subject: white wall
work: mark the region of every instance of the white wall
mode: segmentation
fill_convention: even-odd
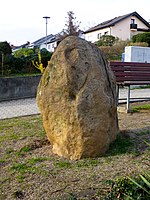
[[[111,33],[111,28],[106,28],[104,29],[95,31],[88,33],[85,34],[85,40],[89,41],[93,43],[99,40],[98,35],[99,34],[104,35],[105,31],[106,33],[107,31],[109,36]]]
[[[137,17],[132,16],[130,17],[129,17],[118,23],[112,28],[112,35],[115,36],[119,37],[122,41],[123,40],[131,39],[133,35],[138,34],[136,33],[140,33],[136,30],[132,30],[130,29],[131,19],[135,19],[135,24],[137,24],[137,28],[145,28],[146,30],[147,26],[144,24],[142,24],[144,23],[140,21]]]
[[[150,48],[148,47],[144,47],[132,46],[128,46],[126,47],[125,48],[125,60],[123,61],[128,62],[143,62],[150,63]]]
[[[41,44],[40,47],[40,49],[44,49],[42,48],[46,49],[46,44]]]
[[[47,50],[51,52],[55,52],[54,51],[57,46],[57,41],[50,43],[47,45]]]
[[[130,27],[131,19],[129,18],[126,19],[116,24],[114,24],[116,25],[112,27],[111,35],[116,36],[114,37],[119,37],[120,40],[125,40],[130,39]]]
[[[46,46],[46,44],[42,44],[40,45],[40,49],[46,48],[44,49],[46,49],[50,52],[54,52],[54,51],[57,46],[57,42],[56,41],[52,43],[48,43],[47,45],[47,49]]]

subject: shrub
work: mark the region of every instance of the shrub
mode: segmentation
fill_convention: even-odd
[[[128,46],[135,46],[148,47],[148,43],[144,42],[134,42],[136,43],[132,42],[130,42],[129,41]]]
[[[8,76],[14,74],[24,74],[35,73],[39,73],[39,70],[34,67],[31,61],[34,60],[34,61],[38,61],[38,49],[35,48],[33,49],[24,48],[17,51],[12,54],[10,54],[4,55],[3,68],[3,74],[4,76]],[[46,50],[42,49],[41,52],[41,59],[44,67],[46,68],[50,59],[52,55],[52,53]],[[1,58],[0,61],[0,76],[2,73],[2,67]]]
[[[5,56],[6,55],[10,55],[12,52],[11,48],[8,42],[4,41],[6,42],[0,42],[0,52],[3,52]]]
[[[147,33],[143,33],[137,34],[132,37],[132,41],[133,43],[138,42],[144,42],[148,43],[149,48],[150,46],[150,32],[145,32]]]
[[[145,200],[149,199],[150,195],[149,189],[150,185],[150,178],[149,174],[145,174],[144,176],[142,175],[140,175],[140,177],[134,180],[128,177],[129,178],[124,177],[119,179],[116,179],[116,181],[112,181],[110,180],[106,182],[110,185],[111,185],[111,189],[109,193],[105,198],[105,200],[114,199],[119,199],[123,200],[132,199]]]
[[[16,51],[13,53],[14,57],[19,58],[23,57],[32,56],[35,54],[34,49],[25,48],[21,48],[23,49],[20,49]]]
[[[20,73],[18,72],[22,71],[23,66],[24,68],[24,63],[23,59],[19,58],[15,58],[11,55],[5,55],[4,58],[4,66],[3,64],[4,75],[9,75],[15,73]]]
[[[118,41],[115,45],[111,46],[101,46],[100,48],[104,55],[105,55],[106,59],[111,60],[121,60],[122,54],[124,51],[126,45],[127,47],[128,41]]]
[[[115,42],[119,41],[117,40],[119,39],[111,35],[105,35],[101,36],[101,37],[95,44],[98,46],[112,46],[116,43]]]

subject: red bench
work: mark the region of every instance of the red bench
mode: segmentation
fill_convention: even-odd
[[[109,62],[109,64],[112,70],[113,71],[116,78],[117,88],[117,95],[119,95],[119,87],[122,86],[128,86],[127,104],[127,112],[131,111],[130,110],[130,86],[133,85],[150,85],[150,63],[146,63],[128,62]]]

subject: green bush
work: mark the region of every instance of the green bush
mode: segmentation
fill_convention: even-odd
[[[144,42],[148,43],[149,48],[150,46],[150,32],[147,32],[143,33],[137,34],[132,37],[132,41],[133,43],[138,42]]]
[[[11,54],[4,54],[3,67],[3,73],[2,71],[2,63],[0,58],[0,77],[2,74],[5,76],[9,76],[15,74],[28,74],[39,73],[39,70],[34,67],[31,61],[34,60],[34,61],[38,61],[38,49],[34,48],[34,49],[23,48]],[[53,54],[45,49],[42,49],[41,51],[41,55],[43,66],[46,68],[50,59],[52,55]]]
[[[46,50],[47,49],[42,49],[41,52],[41,57],[44,69],[45,68],[46,68],[48,64],[48,61],[50,61],[50,59],[53,53]]]
[[[107,200],[112,199],[129,200],[131,199],[134,200],[136,199],[141,200],[146,200],[150,198],[150,194],[149,190],[150,184],[150,178],[149,174],[143,174],[145,175],[140,175],[140,177],[134,180],[130,178],[125,177],[118,179],[115,180],[117,181],[112,181],[110,180],[106,182],[110,185],[111,185],[111,188],[109,194],[103,199]]]
[[[95,44],[98,46],[113,46],[118,40],[119,39],[111,35],[105,35],[101,36],[101,37]]]
[[[18,58],[32,56],[35,54],[35,50],[33,49],[25,48],[21,48],[23,49],[20,49],[16,51],[13,53],[14,57]]]
[[[11,48],[8,42],[4,41],[6,42],[0,42],[0,53],[4,53],[4,55],[10,55],[12,52]]]
[[[3,72],[5,76],[6,74],[6,76],[12,74],[16,73],[14,74],[21,72],[23,67],[25,66],[24,63],[23,59],[19,58],[15,58],[11,55],[5,55],[4,58]]]

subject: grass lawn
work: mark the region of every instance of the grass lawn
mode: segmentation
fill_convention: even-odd
[[[0,120],[0,174],[0,180],[1,184],[0,199],[3,200],[23,199],[28,200],[44,200],[63,199],[72,200],[78,199],[82,200],[87,199],[109,199],[105,197],[111,192],[111,185],[107,183],[128,176],[134,178],[139,176],[143,172],[149,172],[150,166],[150,153],[148,144],[150,141],[150,110],[142,110],[142,107],[139,112],[129,113],[118,113],[120,133],[117,138],[117,139],[110,147],[109,151],[103,156],[93,159],[89,158],[76,161],[70,161],[59,157],[53,154],[51,150],[51,146],[47,139],[45,132],[43,129],[41,117],[40,115],[28,116],[4,120]],[[117,199],[122,199],[118,197]]]

